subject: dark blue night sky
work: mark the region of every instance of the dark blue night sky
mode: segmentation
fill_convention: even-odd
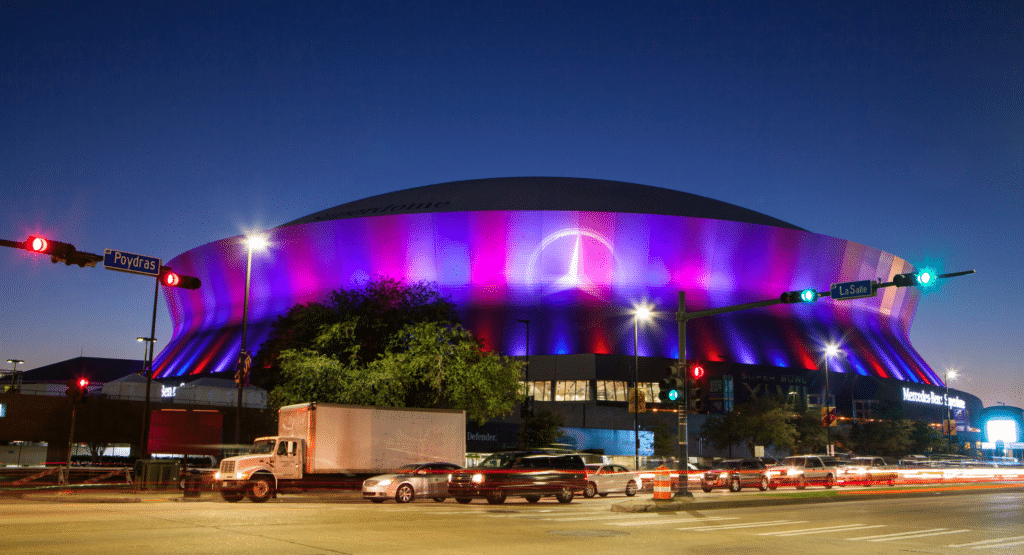
[[[963,376],[951,385],[994,403],[1024,406],[1024,328],[1017,276],[1024,270],[1021,215],[1024,208],[1024,5],[1018,2],[335,2],[322,6],[298,2],[5,2],[0,2],[0,181],[4,201],[0,238],[17,241],[39,232],[97,254],[109,248],[169,259],[191,248],[250,230],[272,227],[351,200],[415,186],[472,178],[543,175],[620,180],[692,192],[755,210],[819,233],[856,241],[944,271],[976,269],[978,274],[946,281],[923,297],[911,332],[912,343],[937,372],[955,368]],[[0,251],[0,360],[24,359],[26,370],[80,355],[141,359],[138,337],[149,333],[153,280],[103,269],[68,267],[12,248]],[[172,329],[162,302],[156,336],[166,342]]]

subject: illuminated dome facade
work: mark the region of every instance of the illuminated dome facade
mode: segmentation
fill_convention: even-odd
[[[657,320],[646,326],[637,346],[639,357],[678,358],[677,325],[674,318],[679,291],[685,291],[688,312],[777,298],[782,292],[812,287],[825,292],[832,283],[871,279],[889,281],[893,275],[913,271],[913,266],[895,255],[846,240],[813,233],[766,215],[712,199],[657,187],[593,179],[529,177],[470,180],[419,187],[371,197],[318,212],[267,231],[270,248],[253,256],[247,344],[255,350],[267,337],[276,318],[297,303],[324,300],[332,290],[358,287],[374,276],[432,282],[455,303],[464,325],[496,352],[520,356],[527,353],[525,320],[529,321],[530,356],[589,354],[634,355],[633,310],[642,303],[656,311]],[[840,340],[848,357],[837,371],[933,386],[942,382],[910,344],[907,334],[920,294],[916,287],[887,287],[874,297],[836,302],[826,299],[807,304],[783,304],[689,321],[686,352],[692,360],[807,370],[818,368],[824,343]],[[240,346],[247,250],[238,236],[198,246],[166,263],[178,272],[202,278],[199,290],[165,289],[174,326],[173,338],[154,362],[158,378],[232,374]]]

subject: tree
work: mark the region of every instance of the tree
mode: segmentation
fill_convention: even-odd
[[[520,429],[519,444],[524,448],[546,447],[555,444],[562,436],[561,428],[563,421],[560,415],[549,410],[542,410],[533,415],[525,418]]]
[[[458,323],[454,304],[442,296],[434,285],[424,281],[409,284],[401,280],[377,276],[359,289],[334,291],[324,302],[312,302],[293,306],[275,321],[270,336],[260,347],[254,361],[254,367],[261,370],[253,373],[252,380],[255,385],[271,390],[281,382],[281,357],[284,352],[310,350],[339,359],[346,359],[353,355],[350,348],[356,344],[359,348],[354,354],[361,365],[367,365],[383,355],[393,337],[406,325],[425,322]],[[343,334],[324,335],[324,332],[333,326],[349,325],[354,321],[360,324]]]
[[[390,337],[382,354],[367,363],[363,361],[364,344],[360,342],[363,320],[357,318],[324,327],[309,349],[283,351],[280,356],[281,384],[270,392],[273,406],[304,402],[329,402],[378,406],[461,409],[467,411],[467,417],[480,423],[507,413],[520,402],[519,379],[523,362],[485,351],[471,333],[457,324],[438,322],[423,322],[407,324]]]
[[[732,444],[745,443],[750,455],[754,456],[756,446],[773,446],[787,451],[796,447],[797,431],[790,419],[791,411],[781,399],[773,397],[759,397],[736,407],[734,411],[721,417],[709,419],[702,429],[702,433],[716,449],[729,449],[729,456],[732,457]]]
[[[677,439],[678,435],[677,431],[671,429],[663,423],[659,422],[655,426],[652,431],[654,436],[653,445],[653,457],[664,459],[678,457],[678,443]]]

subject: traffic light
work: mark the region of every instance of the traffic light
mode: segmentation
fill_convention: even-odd
[[[61,242],[51,240],[41,236],[31,236],[23,243],[23,247],[27,250],[34,253],[50,255],[51,263],[63,262],[69,266],[73,264],[83,267],[95,267],[97,263],[103,260],[103,257],[89,253],[82,252],[78,252],[73,245]]]
[[[695,363],[689,366],[688,373],[688,409],[695,412],[704,412],[704,386],[705,369],[700,365]]]
[[[201,285],[200,279],[192,276],[179,275],[169,268],[163,267],[159,275],[160,283],[166,286],[189,289],[193,290],[198,289]]]
[[[34,253],[50,255],[52,263],[56,263],[62,261],[66,262],[73,257],[76,252],[75,246],[69,244],[47,239],[41,236],[30,236],[24,243],[24,248],[29,251]]]
[[[82,399],[87,395],[90,381],[84,377],[69,379],[66,383],[67,388],[66,389],[65,394],[72,399],[73,402],[77,402]]]
[[[804,289],[806,290],[786,292],[781,295],[780,300],[785,303],[795,303],[812,302],[818,300],[818,292],[814,289]]]
[[[935,283],[936,276],[933,272],[926,270],[921,270],[923,271],[895,275],[892,283],[898,287],[913,286],[921,286],[926,287]]]
[[[679,403],[682,396],[683,382],[676,372],[676,367],[669,367],[667,370],[668,376],[662,379],[659,383],[659,401],[666,406],[674,405]]]

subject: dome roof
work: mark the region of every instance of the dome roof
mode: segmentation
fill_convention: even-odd
[[[689,193],[659,187],[599,179],[560,177],[507,177],[458,181],[417,187],[373,196],[340,205],[288,222],[284,226],[378,215],[416,213],[482,211],[574,211],[635,213],[715,219],[803,230],[796,226],[772,217],[728,203]]]

